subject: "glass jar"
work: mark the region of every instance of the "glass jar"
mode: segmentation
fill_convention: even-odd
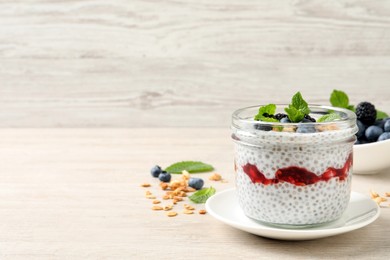
[[[349,110],[325,106],[309,105],[311,117],[317,119],[323,115],[332,112],[339,114],[340,119],[332,122],[292,123],[269,122],[255,121],[254,117],[258,112],[259,106],[247,107],[234,112],[232,118],[232,137],[235,144],[235,159],[236,187],[239,204],[246,216],[263,223],[291,227],[318,225],[338,219],[346,209],[350,200],[353,157],[353,145],[356,139],[355,134],[357,130],[355,113]],[[277,113],[282,113],[284,108],[289,105],[277,105],[278,109]]]

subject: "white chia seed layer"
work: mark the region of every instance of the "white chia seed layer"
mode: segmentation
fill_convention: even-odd
[[[268,223],[294,225],[307,225],[323,223],[337,219],[345,210],[349,201],[351,188],[352,168],[350,168],[345,179],[341,180],[337,177],[304,186],[299,186],[286,182],[281,182],[274,184],[266,185],[259,183],[253,183],[242,167],[248,163],[256,166],[259,171],[264,174],[266,178],[271,179],[275,178],[275,174],[278,169],[294,166],[304,168],[319,176],[331,167],[338,169],[343,168],[349,156],[352,152],[353,144],[350,130],[324,132],[309,134],[285,133],[270,131],[259,131],[248,135],[244,132],[235,132],[236,143],[235,148],[235,162],[237,167],[236,184],[240,206],[246,215],[254,219]]]
[[[264,222],[276,224],[305,225],[317,224],[332,221],[340,217],[345,210],[349,202],[351,187],[351,169],[346,180],[341,181],[337,178],[333,178],[326,182],[322,181],[310,185],[302,186],[297,186],[286,182],[268,185],[253,183],[246,173],[237,169],[236,184],[240,206],[248,217]]]

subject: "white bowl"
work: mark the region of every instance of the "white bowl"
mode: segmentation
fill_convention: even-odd
[[[390,168],[390,139],[387,140],[373,143],[354,145],[353,150],[354,154],[353,155],[353,174],[373,174],[378,173]]]

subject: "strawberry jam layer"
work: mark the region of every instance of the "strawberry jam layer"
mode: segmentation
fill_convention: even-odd
[[[314,173],[304,168],[296,166],[292,166],[284,168],[278,169],[275,174],[275,178],[269,179],[262,173],[258,170],[256,166],[248,163],[242,167],[244,172],[249,176],[253,183],[260,183],[265,185],[269,185],[274,184],[281,182],[287,182],[297,186],[303,186],[312,184],[316,183],[320,181],[327,181],[333,178],[339,178],[340,182],[347,178],[350,167],[351,168],[353,159],[352,154],[350,154],[343,167],[338,169],[331,167],[327,168],[321,175],[317,175]]]

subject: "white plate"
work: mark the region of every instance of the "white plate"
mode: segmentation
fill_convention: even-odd
[[[353,163],[353,172],[357,174],[372,174],[380,172],[386,169],[390,169],[390,161],[389,157],[390,151],[390,140],[383,141],[372,143],[358,145],[354,145],[353,149],[354,155],[353,153],[354,158]]]
[[[285,240],[305,240],[316,239],[340,234],[352,231],[368,225],[377,219],[380,213],[379,206],[367,196],[352,191],[350,202],[346,210],[340,219],[323,225],[310,228],[288,229],[275,227],[262,224],[251,219],[245,216],[238,204],[235,189],[230,189],[222,192],[218,193],[207,200],[206,205],[206,209],[208,213],[217,219],[231,226],[244,231],[261,236],[271,238]]]

